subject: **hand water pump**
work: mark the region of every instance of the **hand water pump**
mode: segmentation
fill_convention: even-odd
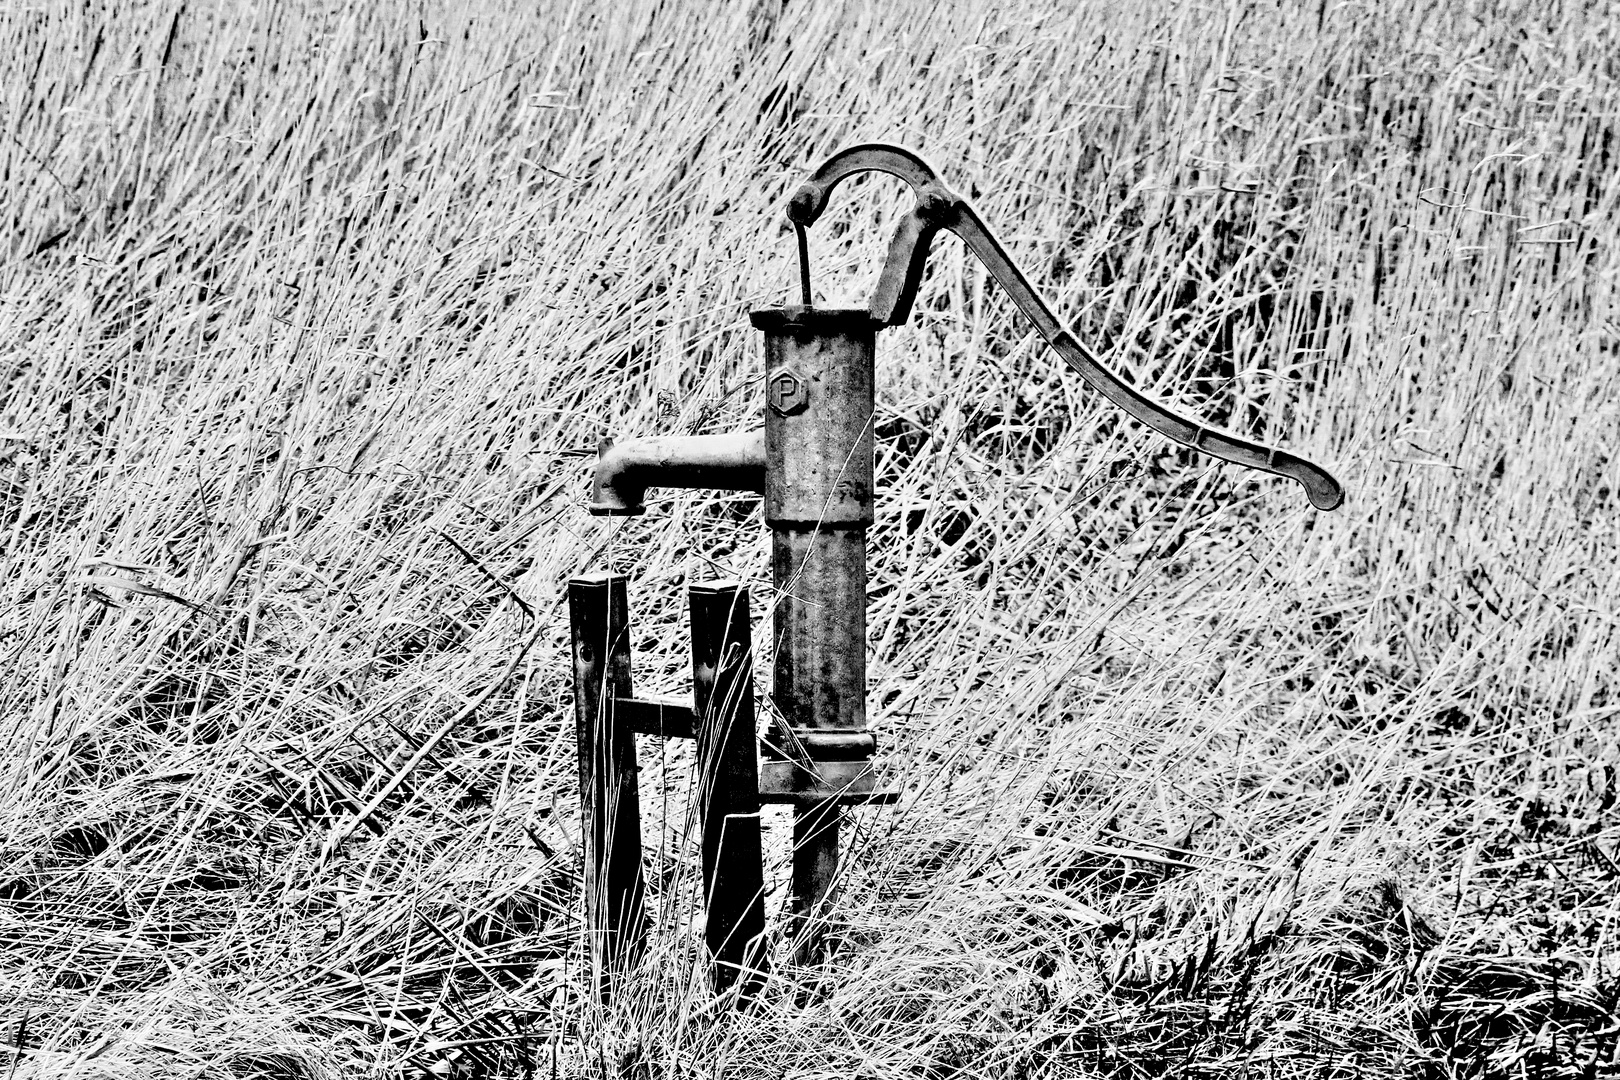
[[[605,995],[608,973],[634,962],[647,934],[634,736],[682,737],[696,740],[706,940],[717,991],[737,985],[749,995],[766,972],[760,805],[785,802],[795,807],[790,908],[801,961],[819,955],[819,929],[838,865],[841,807],[894,799],[877,788],[873,764],[877,744],[866,720],[866,531],[873,521],[873,367],[877,331],[908,319],[935,233],[949,229],[975,253],[1045,340],[1090,386],[1142,423],[1173,441],[1219,459],[1294,479],[1320,511],[1339,507],[1343,489],[1323,468],[1286,451],[1261,445],[1179,414],[1129,386],[1060,323],[970,204],[947,188],[923,158],[902,147],[865,143],[834,154],[802,184],[787,207],[799,244],[802,304],[754,311],[750,321],[764,334],[766,411],[763,432],[603,441],[592,487],[590,512],[600,515],[640,515],[648,487],[724,489],[759,492],[772,538],[774,718],[762,739],[756,733],[747,589],[738,582],[714,581],[689,588],[695,688],[692,701],[636,697],[631,684],[626,576],[589,574],[569,580],[577,738],[584,822],[586,921],[594,983]],[[817,308],[812,301],[805,229],[819,219],[836,185],[854,174],[876,170],[897,176],[915,189],[916,205],[900,222],[869,306],[858,309]]]

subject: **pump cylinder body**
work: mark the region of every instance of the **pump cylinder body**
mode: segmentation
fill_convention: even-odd
[[[825,759],[831,755],[817,753],[822,733],[866,731],[865,689],[866,679],[865,634],[866,530],[862,528],[805,529],[787,527],[773,529],[773,579],[780,591],[774,616],[774,700],[779,713],[813,757]]]
[[[766,377],[764,518],[772,533],[773,582],[777,591],[773,619],[773,700],[781,726],[767,734],[762,772],[776,787],[786,786],[801,794],[796,813],[791,907],[798,920],[799,958],[808,963],[821,952],[820,921],[836,875],[842,798],[874,789],[871,761],[876,746],[866,727],[866,531],[873,521],[873,373],[877,324],[867,311],[789,307],[752,312],[752,323],[765,333]]]
[[[846,781],[854,777],[848,766],[872,754],[854,734],[866,732],[866,530],[873,520],[873,369],[877,325],[866,311],[788,307],[753,312],[754,325],[765,332],[766,384],[764,518],[772,534],[775,588],[773,698],[777,710],[811,759],[836,766],[832,772]]]
[[[766,442],[765,519],[772,528],[806,530],[822,528],[864,530],[873,522],[873,370],[877,326],[865,310],[786,307],[753,312],[753,324],[765,332],[766,396],[765,438]]]

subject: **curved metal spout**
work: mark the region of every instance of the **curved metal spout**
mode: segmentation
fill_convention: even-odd
[[[589,512],[601,516],[631,516],[643,513],[646,489],[653,487],[702,488],[763,492],[765,468],[764,431],[754,431],[696,436],[639,437],[615,444],[610,437],[599,444],[599,459],[594,473]]]

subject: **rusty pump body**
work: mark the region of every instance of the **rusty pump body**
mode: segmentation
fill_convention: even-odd
[[[755,989],[765,970],[760,804],[775,802],[795,805],[791,906],[802,962],[819,955],[818,929],[837,870],[841,806],[894,799],[875,785],[876,740],[866,724],[866,531],[873,521],[873,375],[877,330],[907,321],[933,237],[941,228],[954,232],[974,251],[1042,336],[1085,381],[1126,412],[1171,440],[1226,461],[1295,479],[1317,509],[1332,510],[1343,502],[1342,487],[1323,468],[1294,455],[1208,426],[1160,404],[1125,383],[1058,321],[968,202],[949,190],[920,156],[901,147],[869,143],[840,151],[820,167],[796,192],[787,210],[800,242],[801,305],[754,311],[750,320],[765,336],[767,406],[763,432],[603,441],[588,509],[598,515],[639,515],[649,487],[709,488],[760,492],[772,542],[775,719],[762,741],[755,738],[747,590],[733,581],[693,586],[694,704],[637,698],[631,693],[625,577],[593,574],[570,581],[577,721],[586,849],[586,911],[596,983],[634,958],[646,933],[633,739],[637,733],[697,739],[707,935],[717,988]],[[901,222],[868,308],[820,309],[812,304],[805,233],[842,179],[873,169],[898,176],[914,188],[918,203]]]

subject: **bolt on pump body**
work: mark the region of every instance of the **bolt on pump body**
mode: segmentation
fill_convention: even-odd
[[[1156,432],[1211,456],[1297,480],[1317,508],[1330,511],[1342,502],[1342,488],[1324,469],[1295,455],[1221,431],[1170,410],[1127,384],[1061,325],[971,206],[944,186],[922,158],[900,147],[868,143],[835,154],[800,187],[788,209],[799,239],[802,304],[754,311],[750,320],[765,336],[765,427],[759,432],[604,441],[594,475],[590,511],[600,515],[640,514],[649,486],[758,491],[772,538],[774,722],[761,740],[755,733],[748,592],[739,582],[710,582],[690,589],[695,678],[693,702],[635,697],[631,687],[626,580],[622,575],[585,575],[569,581],[586,859],[586,918],[595,984],[605,994],[610,973],[633,963],[646,927],[634,745],[636,734],[696,739],[707,936],[717,989],[754,994],[766,972],[760,804],[774,801],[796,807],[790,911],[801,963],[814,960],[821,948],[818,933],[838,870],[841,807],[895,797],[876,788],[876,742],[866,718],[866,533],[873,520],[873,376],[877,331],[907,319],[935,232],[954,231],[980,258],[1040,334],[1093,388]],[[812,305],[805,234],[843,178],[868,170],[885,171],[912,184],[918,203],[899,225],[871,303],[864,309],[821,309]]]

